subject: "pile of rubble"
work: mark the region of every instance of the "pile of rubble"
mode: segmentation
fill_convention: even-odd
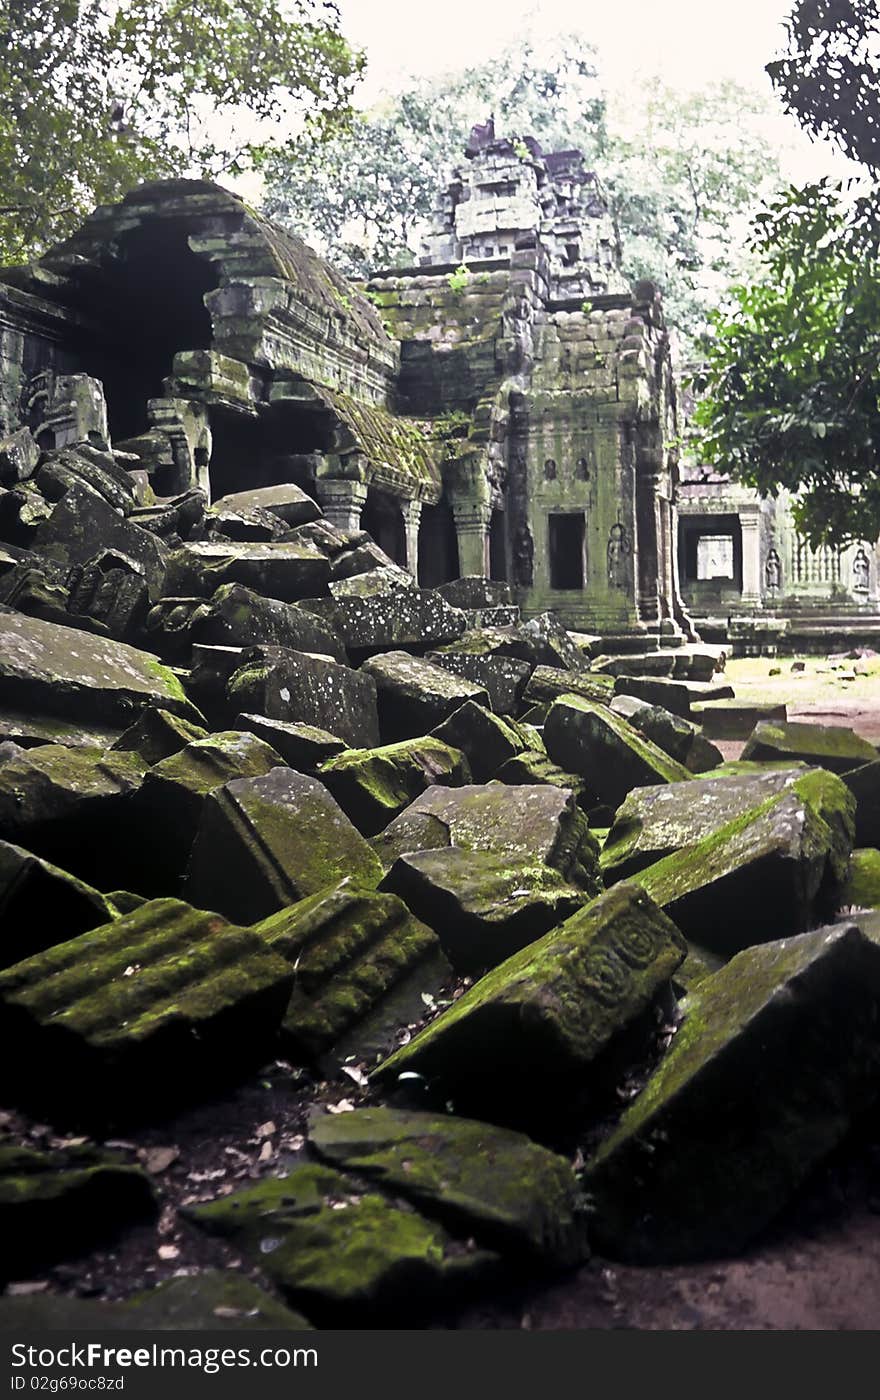
[[[155,502],[141,473],[88,443],[41,453],[25,429],[0,446],[0,1032],[4,1070],[0,1181],[6,1319],[101,1326],[361,1326],[419,1316],[511,1273],[576,1267],[590,1253],[649,1263],[736,1253],[756,1238],[874,1101],[880,1079],[880,879],[880,755],[851,731],[800,724],[738,704],[706,652],[664,677],[602,657],[600,640],[566,632],[550,614],[522,622],[504,587],[474,577],[423,590],[364,534],[340,531],[296,485],[245,491],[209,506],[201,492]],[[134,1300],[100,1304],[20,1284],[157,1214],[162,1181],[114,1140],[193,1102],[220,1095],[277,1059],[332,1089],[359,1087],[344,1113],[313,1109],[305,1142],[272,1154],[257,1180],[181,1208],[190,1228],[230,1242],[263,1287],[230,1270],[187,1273]],[[709,737],[751,732],[740,760],[726,763]],[[51,1126],[29,1146],[8,1128],[25,1120]]]

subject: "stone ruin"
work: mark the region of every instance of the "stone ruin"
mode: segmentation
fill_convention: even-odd
[[[602,191],[574,152],[552,156],[481,130],[435,221],[420,268],[377,276],[364,296],[301,244],[213,185],[177,182],[140,188],[32,267],[6,271],[0,292],[3,436],[0,448],[0,1200],[4,1327],[389,1327],[454,1317],[461,1304],[607,1260],[684,1263],[750,1248],[876,1105],[880,1064],[880,754],[851,730],[788,722],[784,707],[743,706],[723,682],[724,649],[696,643],[676,592],[673,517],[675,396],[656,293],[622,289]],[[745,739],[740,760],[726,763],[713,740]]]

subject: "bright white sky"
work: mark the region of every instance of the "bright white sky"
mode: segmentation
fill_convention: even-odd
[[[677,0],[445,0],[430,6],[418,0],[337,0],[348,40],[366,51],[369,67],[366,81],[359,92],[359,105],[369,105],[382,90],[394,89],[405,74],[435,75],[485,60],[525,34],[578,33],[598,49],[604,85],[608,91],[630,89],[636,74],[658,75],[672,87],[685,91],[729,78],[769,95],[771,88],[763,67],[785,43],[782,22],[793,0]],[[827,142],[811,143],[791,119],[780,116],[767,133],[780,148],[792,143],[793,151],[785,163],[791,178],[807,180],[826,174],[841,176],[856,172]]]

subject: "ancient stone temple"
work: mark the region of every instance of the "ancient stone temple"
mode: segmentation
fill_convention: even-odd
[[[473,131],[464,163],[441,198],[418,266],[377,275],[362,294],[299,240],[256,215],[235,195],[202,181],[161,182],[134,190],[117,206],[98,208],[78,233],[29,267],[6,270],[0,282],[0,437],[27,427],[44,450],[84,441],[112,450],[154,498],[169,498],[199,486],[212,498],[254,488],[293,482],[316,497],[330,521],[345,529],[366,528],[385,551],[429,586],[470,574],[508,582],[526,615],[554,608],[566,625],[652,646],[689,630],[677,590],[674,523],[676,400],[659,296],[650,282],[628,288],[621,277],[616,233],[600,184],[577,150],[543,154],[535,141],[496,140],[490,123]]]
[[[463,164],[438,202],[419,267],[375,276],[369,291],[401,344],[400,393],[415,413],[431,416],[444,438],[444,497],[431,511],[432,526],[423,562],[426,581],[439,582],[457,545],[459,570],[509,580],[526,614],[553,607],[567,625],[619,637],[677,635],[689,628],[678,594],[674,545],[676,398],[659,296],[651,282],[628,288],[620,274],[617,236],[601,186],[577,150],[543,154],[535,141],[497,140],[491,123],[474,129]]]
[[[732,640],[739,648],[756,652],[781,645],[787,650],[826,650],[833,637],[840,643],[875,642],[880,633],[880,571],[876,542],[859,541],[843,546],[813,546],[795,525],[792,496],[782,491],[776,499],[762,498],[755,491],[710,468],[683,466],[677,498],[679,567],[683,597],[702,636]]]

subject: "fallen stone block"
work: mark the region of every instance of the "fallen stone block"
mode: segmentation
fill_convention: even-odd
[[[374,568],[369,571],[332,580],[329,586],[330,597],[335,600],[356,599],[387,599],[392,606],[399,589],[416,590],[416,581],[407,570],[397,565],[391,564]],[[332,609],[330,603],[326,600],[312,600],[311,607]]]
[[[245,712],[284,722],[304,723],[332,733],[352,747],[376,747],[380,742],[376,681],[373,676],[316,656],[279,649],[267,649],[262,656],[258,651],[249,658],[246,654],[243,664],[231,677],[226,690],[231,713]]]
[[[687,938],[706,948],[728,956],[750,945],[806,930],[835,909],[847,872],[854,831],[854,801],[839,777],[815,768],[700,840],[632,876],[672,918]]]
[[[0,973],[0,1040],[7,1065],[6,1082],[13,1101],[47,1107],[56,1116],[136,1118],[254,1067],[267,1057],[290,996],[294,973],[289,963],[271,951],[259,935],[172,899],[151,901],[118,920],[56,945]]]
[[[854,1117],[875,1099],[880,1050],[875,1024],[880,987],[880,946],[873,915],[861,928],[851,921],[745,950],[696,989],[688,1013],[662,1062],[587,1166],[586,1187],[594,1201],[591,1236],[604,1254],[643,1263],[680,1262],[742,1251],[776,1217],[808,1175],[841,1141]]]
[[[565,920],[590,896],[567,881],[552,867],[483,850],[468,850],[453,846],[442,849],[418,851],[398,857],[379,887],[399,895],[416,916],[435,930],[446,953],[457,972],[470,974],[495,965]]]
[[[214,502],[215,509],[243,510],[248,511],[257,509],[270,512],[277,517],[290,529],[321,518],[320,507],[307,493],[293,483],[284,483],[279,485],[254,488],[227,494]]]
[[[464,1291],[488,1280],[497,1270],[498,1257],[492,1251],[470,1248],[402,1203],[392,1203],[377,1193],[366,1192],[341,1173],[323,1166],[305,1163],[284,1174],[204,1205],[188,1207],[183,1211],[198,1227],[232,1241],[289,1299],[320,1326],[363,1325],[425,1317],[438,1305],[460,1299]]]
[[[337,596],[320,607],[321,616],[335,627],[349,652],[355,659],[405,647],[425,648],[453,640],[464,632],[468,620],[463,613],[449,606],[441,596],[432,590],[396,585],[379,593],[356,596],[348,585],[348,596]],[[369,584],[360,586],[359,592],[375,587],[375,574],[363,575]]]
[[[157,708],[151,708],[144,711],[110,747],[115,751],[132,752],[138,755],[147,765],[152,766],[179,752],[189,744],[196,741],[209,738],[207,730],[165,710]]]
[[[226,543],[218,541],[204,541],[187,544],[169,555],[165,591],[168,596],[187,596],[210,597],[223,585],[237,583],[267,597],[290,603],[319,595],[327,586],[330,576],[329,562],[323,553],[309,542],[289,540],[260,543]]]
[[[855,840],[857,845],[869,847],[880,846],[880,758],[851,769],[842,775],[844,782],[856,799],[856,820]]]
[[[398,820],[399,829],[413,816],[428,816],[440,823],[440,829],[448,835],[448,844],[465,850],[491,852],[506,858],[510,864],[543,864],[556,870],[564,879],[594,895],[602,887],[598,872],[598,846],[590,832],[583,812],[578,808],[570,790],[542,785],[507,786],[500,783],[454,787],[433,786],[413,800]]]
[[[696,724],[662,708],[630,696],[621,695],[613,698],[610,708],[676,761],[682,763],[692,773],[704,772],[720,765],[724,761],[721,752],[704,737]]]
[[[636,872],[674,853],[694,846],[732,821],[753,812],[767,800],[790,788],[804,769],[773,769],[719,778],[695,779],[685,784],[668,784],[634,789],[619,808],[602,850],[601,867],[606,883],[628,878]]]
[[[316,1064],[343,1040],[347,1051],[357,1043],[360,1059],[379,1022],[389,1026],[385,1049],[399,1026],[414,1017],[404,1014],[413,1003],[423,1015],[422,994],[434,995],[453,974],[434,931],[413,917],[402,901],[392,895],[361,889],[347,879],[257,923],[254,928],[273,951],[286,958],[296,971],[294,987],[281,1030],[283,1053],[298,1063]]]
[[[286,768],[276,768],[261,777],[234,780],[211,794],[206,800],[189,862],[184,889],[187,899],[200,907],[217,909],[230,918],[249,925],[348,876],[367,887],[375,886],[382,875],[379,860],[321,782]]]
[[[142,784],[146,765],[135,753],[114,753],[90,748],[74,749],[55,744],[36,747],[0,767],[0,839],[26,848],[91,883],[99,883],[108,867],[124,857],[127,818],[134,798]]]
[[[467,575],[439,585],[434,591],[445,599],[452,607],[466,610],[481,609],[491,609],[513,605],[513,599],[509,583],[489,579],[481,576]]]
[[[342,753],[347,748],[343,740],[321,728],[308,724],[287,722],[253,714],[239,713],[234,719],[234,728],[254,733],[265,742],[271,745],[287,764],[298,771],[314,776],[322,763]]]
[[[232,779],[259,776],[283,765],[281,757],[271,746],[252,734],[235,731],[221,731],[190,743],[148,770],[143,787],[128,815],[135,851],[142,853],[135,872],[128,879],[141,892],[154,895],[178,893],[197,833],[205,802],[211,794]]]
[[[115,511],[124,515],[130,514],[135,504],[134,484],[125,468],[117,462],[112,452],[101,450],[84,442],[72,446],[44,453],[35,476],[35,484],[47,501],[58,502],[72,488],[77,489],[83,487],[96,493]]]
[[[420,794],[433,785],[458,786],[469,781],[471,775],[466,758],[461,751],[439,737],[428,736],[370,749],[348,750],[322,763],[318,776],[356,827],[366,836],[374,835],[385,827]]]
[[[722,683],[700,682],[669,679],[661,677],[622,675],[615,680],[615,695],[631,695],[663,708],[685,719],[692,718],[692,704],[698,701],[733,699],[735,694],[730,686]]]
[[[551,666],[538,666],[533,671],[524,692],[523,702],[528,705],[549,704],[564,694],[576,694],[596,703],[610,703],[614,693],[614,679],[597,672],[591,672],[585,669],[573,674]]]
[[[544,785],[570,790],[579,806],[586,812],[597,805],[598,799],[590,792],[584,779],[578,775],[567,773],[556,765],[545,752],[529,749],[507,760],[496,772],[495,780],[510,786]]]
[[[54,1330],[81,1331],[161,1331],[228,1330],[311,1330],[311,1324],[300,1314],[293,1311],[232,1269],[203,1270],[196,1274],[169,1279],[155,1287],[134,1294],[121,1303],[47,1293],[0,1298],[0,1331],[28,1332]]]
[[[878,755],[877,749],[850,728],[799,722],[773,723],[762,721],[755,728],[742,751],[741,759],[759,761],[801,760],[839,774],[875,761]]]
[[[581,775],[600,800],[614,811],[633,788],[665,782],[676,782],[691,779],[688,771],[606,706],[599,705],[574,695],[567,695],[554,702],[548,713],[543,732],[544,741],[550,758],[564,769]]]
[[[577,673],[587,667],[584,655],[552,612],[545,612],[532,618],[517,628],[518,636],[533,649],[533,658],[537,666],[560,667]]]
[[[140,1167],[127,1165],[120,1154],[82,1145],[48,1152],[9,1144],[0,1144],[0,1231],[3,1239],[0,1280],[29,1279],[65,1258],[110,1243],[125,1227],[152,1219],[157,1214],[157,1204],[149,1178]]]
[[[84,882],[26,850],[5,841],[0,842],[0,967],[5,967],[32,955],[57,942],[71,938],[114,919],[119,911],[112,900]]]
[[[148,583],[140,567],[116,550],[103,550],[84,564],[74,565],[68,577],[68,612],[76,619],[82,618],[100,626],[106,634],[118,640],[138,634],[146,618],[149,607]]]
[[[469,681],[487,692],[492,711],[500,715],[516,715],[520,709],[523,692],[532,670],[530,663],[509,657],[496,655],[473,655],[448,649],[427,652],[427,661]]]
[[[422,1075],[436,1094],[452,1100],[457,1112],[484,1114],[488,1119],[524,1126],[559,1122],[586,1093],[598,1104],[619,1072],[618,1046],[645,1048],[648,1034],[644,1020],[685,957],[686,944],[670,919],[635,885],[619,885],[577,911],[562,924],[496,966],[429,1025],[375,1069],[372,1078],[382,1085],[395,1084],[402,1073]]]
[[[569,1163],[521,1134],[471,1119],[378,1108],[362,1109],[340,1115],[321,1114],[312,1119],[308,1141],[320,1158],[330,1165],[366,1178],[385,1192],[408,1201],[455,1232],[503,1252],[525,1257],[534,1264],[573,1268],[588,1256],[585,1203]]]
[[[236,542],[266,542],[283,538],[287,529],[279,518],[259,508],[247,510],[215,504],[206,511],[204,526],[204,538],[208,540],[218,540]]]
[[[849,872],[839,896],[839,905],[842,910],[857,909],[880,909],[880,850],[873,848],[853,849]]]
[[[467,701],[432,732],[434,737],[462,751],[465,755],[474,781],[478,783],[487,782],[504,762],[522,753],[531,745],[532,737],[513,721],[501,717],[473,701]]]
[[[32,476],[40,459],[40,449],[27,426],[23,427],[0,439],[0,485],[6,487],[14,485]]]
[[[33,551],[68,567],[87,564],[91,559],[107,550],[123,555],[134,562],[146,581],[151,599],[159,598],[163,590],[169,558],[167,549],[159,538],[121,515],[97,492],[83,485],[73,485],[53,508],[50,517],[39,526],[31,543]]]
[[[207,603],[202,603],[193,616],[189,630],[192,642],[213,645],[250,647],[257,645],[281,647],[296,651],[323,654],[342,664],[348,664],[345,649],[336,632],[302,607],[265,597],[239,584],[227,584],[219,589]]]
[[[488,706],[488,695],[484,689],[425,660],[399,650],[373,657],[364,663],[359,673],[369,675],[376,684],[380,730],[385,743],[421,736],[431,731],[469,699]]]
[[[0,707],[9,719],[15,712],[25,717],[42,716],[69,726],[81,721],[86,725],[116,727],[117,734],[135,720],[142,709],[153,704],[196,723],[203,717],[189,701],[174,673],[151,654],[119,642],[31,618],[0,608]]]
[[[691,708],[693,721],[701,726],[706,737],[710,739],[733,740],[747,740],[757,724],[763,721],[787,721],[787,709],[786,704],[745,702],[736,699],[699,701],[694,703]]]

